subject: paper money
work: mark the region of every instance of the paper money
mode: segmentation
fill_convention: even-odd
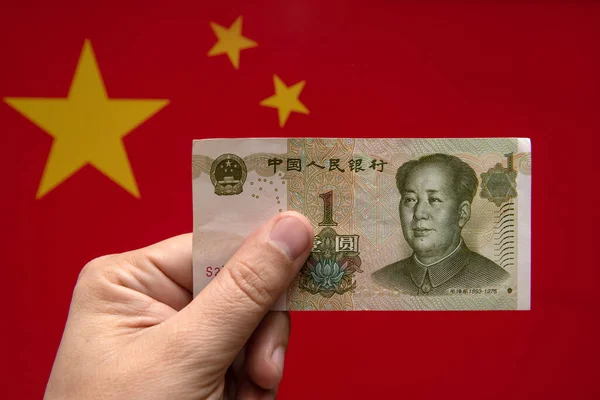
[[[194,296],[210,283],[247,236],[276,213],[292,210],[302,213],[311,221],[314,231],[314,244],[311,254],[290,288],[273,309],[280,310],[530,310],[530,269],[531,151],[529,139],[509,138],[443,139],[315,138],[258,138],[254,139],[210,139],[194,141],[192,158],[194,226],[193,253]]]

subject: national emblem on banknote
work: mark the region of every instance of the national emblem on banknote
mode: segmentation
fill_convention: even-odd
[[[210,174],[211,180],[215,188],[215,194],[220,195],[235,195],[240,194],[243,190],[243,185],[246,179],[247,173],[246,165],[241,158],[234,154],[223,154],[216,159],[212,164]]]

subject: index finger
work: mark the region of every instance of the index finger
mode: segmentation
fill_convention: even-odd
[[[163,273],[169,279],[191,293],[193,289],[192,260],[192,233],[181,234],[153,244],[135,251],[131,254],[138,265],[148,262]]]

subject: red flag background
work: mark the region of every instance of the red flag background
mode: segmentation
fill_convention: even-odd
[[[22,2],[0,5],[0,130],[2,137],[2,292],[3,317],[0,347],[4,366],[0,398],[11,399],[41,399],[66,320],[73,287],[81,267],[95,256],[139,247],[192,229],[191,142],[196,138],[264,136],[307,137],[531,137],[533,154],[532,310],[527,312],[317,312],[292,313],[293,329],[280,396],[285,399],[376,398],[598,398],[598,284],[600,276],[597,252],[600,109],[600,4],[593,2],[498,2],[478,5],[473,2],[320,1],[200,2],[117,1],[87,2],[70,1]],[[122,138],[139,193],[139,198],[89,164],[40,197],[36,198],[54,139],[8,103],[11,98],[66,98],[86,39],[91,45],[110,99],[166,99],[168,104]],[[299,98],[310,114],[293,112],[282,128],[275,109],[258,104],[274,94],[273,77],[275,73],[287,86],[306,81]],[[258,45],[241,51],[237,70],[226,55],[207,56],[217,40],[209,22],[228,28],[242,15],[242,35]]]

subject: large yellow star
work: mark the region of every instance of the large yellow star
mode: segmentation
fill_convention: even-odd
[[[122,141],[123,137],[168,104],[167,100],[109,99],[90,43],[86,40],[83,47],[67,98],[4,98],[4,101],[53,137],[53,143],[36,196],[39,199],[89,163],[114,181],[138,199],[139,191]]]
[[[304,105],[298,98],[306,83],[305,81],[299,82],[288,88],[283,81],[276,75],[274,76],[275,95],[269,97],[261,101],[259,105],[275,108],[278,110],[278,114],[280,127],[284,126],[291,112],[293,111],[304,114],[309,114],[309,110]]]
[[[218,39],[217,43],[209,50],[208,55],[209,57],[223,54],[227,54],[228,57],[235,69],[239,69],[240,53],[241,50],[251,48],[258,46],[256,42],[241,35],[242,27],[242,18],[240,15],[232,24],[228,29],[214,22],[210,22],[210,26]]]

